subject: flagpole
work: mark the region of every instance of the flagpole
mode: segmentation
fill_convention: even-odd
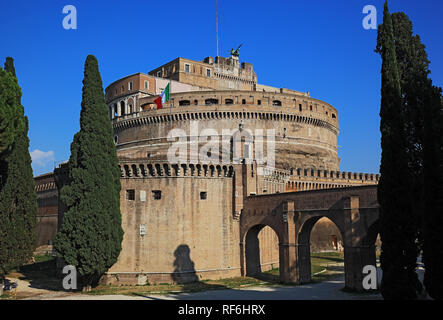
[[[172,90],[172,86],[171,77],[169,80],[169,93],[171,96]],[[170,106],[170,114],[172,114],[172,109],[171,98],[169,98]]]
[[[219,55],[219,43],[218,26],[218,0],[216,0],[216,34],[217,50],[217,58]]]

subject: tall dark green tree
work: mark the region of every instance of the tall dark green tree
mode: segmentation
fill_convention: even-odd
[[[443,298],[443,275],[442,271],[443,261],[443,185],[443,100],[441,87],[440,89],[430,85],[428,94],[426,95],[428,108],[425,109],[425,128],[424,151],[424,201],[425,205],[423,219],[423,236],[424,240],[423,253],[423,260],[425,267],[424,283],[428,293],[432,298],[442,300]]]
[[[413,28],[412,23],[406,14],[400,12],[392,14],[394,37],[396,45],[396,54],[399,71],[402,93],[402,98],[403,110],[405,117],[406,148],[408,163],[409,173],[411,177],[411,197],[413,213],[417,222],[417,235],[420,250],[422,244],[421,219],[423,218],[424,188],[423,161],[424,128],[425,124],[424,119],[424,113],[428,105],[426,100],[429,95],[430,82],[428,76],[430,73],[429,66],[429,62],[425,48],[418,35],[413,35]]]
[[[61,189],[61,199],[67,208],[60,231],[56,234],[55,243],[55,248],[67,264],[75,266],[79,275],[84,290],[88,290],[91,285],[95,285],[102,274],[108,270],[117,260],[120,252],[123,233],[121,224],[120,201],[120,173],[115,145],[113,141],[113,129],[109,119],[97,59],[90,54],[85,62],[80,121],[80,130],[74,137],[71,147],[71,156],[68,164],[69,170],[69,182]]]
[[[12,145],[9,149],[0,159],[1,178],[0,183],[0,278],[3,278],[8,271],[29,261],[32,256],[36,243],[37,197],[31,164],[31,158],[29,153],[28,120],[24,113],[24,109],[21,103],[21,91],[16,76],[12,58],[8,58],[4,71],[0,69],[0,82],[4,83],[9,81],[8,90],[0,92],[1,96],[6,96],[7,107],[12,108],[17,116],[9,123],[14,133],[14,137]],[[0,109],[6,106],[0,104]]]
[[[21,109],[17,102],[20,98],[21,92],[15,77],[15,73],[8,72],[0,68],[0,159],[4,158],[7,152],[11,151],[17,132],[24,128],[21,113]]]
[[[381,289],[382,294],[385,299],[416,299],[418,292],[421,292],[421,285],[415,272],[417,252],[416,237],[416,225],[412,208],[410,183],[412,179],[408,173],[407,143],[404,111],[402,101],[402,90],[396,56],[396,48],[392,21],[386,0],[384,8],[383,24],[379,26],[378,35],[378,49],[382,57],[382,68],[381,75],[382,79],[381,94],[380,123],[382,152],[380,169],[381,177],[378,187],[378,199],[380,206],[380,223],[381,229],[380,234],[382,243],[381,264],[383,275]]]
[[[15,77],[16,77],[16,74],[14,65],[14,61],[12,57],[7,57],[4,65],[4,69],[9,72]]]

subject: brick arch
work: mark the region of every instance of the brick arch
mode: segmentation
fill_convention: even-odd
[[[362,290],[363,269],[364,265],[375,265],[375,240],[378,233],[378,225],[379,213],[377,199],[377,186],[366,186],[345,188],[267,195],[259,195],[245,199],[243,212],[240,217],[241,243],[241,257],[242,275],[245,275],[246,269],[243,237],[248,230],[256,225],[261,224],[272,226],[279,238],[280,276],[281,281],[287,283],[302,283],[311,281],[309,237],[311,230],[317,221],[323,217],[330,219],[340,231],[344,247],[345,261],[345,286],[351,289]],[[258,207],[266,213],[254,217],[249,213]]]
[[[306,283],[311,281],[311,254],[310,239],[312,230],[318,221],[323,218],[328,218],[338,229],[341,235],[342,240],[344,240],[346,236],[343,223],[334,215],[328,214],[315,214],[311,215],[305,215],[299,223],[300,227],[298,232],[296,232],[296,242],[298,249],[298,256],[300,261],[299,265],[300,283]]]

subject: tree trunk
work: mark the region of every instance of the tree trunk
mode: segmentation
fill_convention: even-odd
[[[4,283],[4,279],[0,279],[0,296],[3,295],[3,289]]]

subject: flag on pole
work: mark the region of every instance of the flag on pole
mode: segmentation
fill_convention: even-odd
[[[160,96],[156,99],[153,101],[156,103],[157,107],[157,109],[159,109],[163,108],[163,105],[164,103],[169,101],[170,93],[170,83],[168,83],[168,84],[164,90],[162,92]]]

